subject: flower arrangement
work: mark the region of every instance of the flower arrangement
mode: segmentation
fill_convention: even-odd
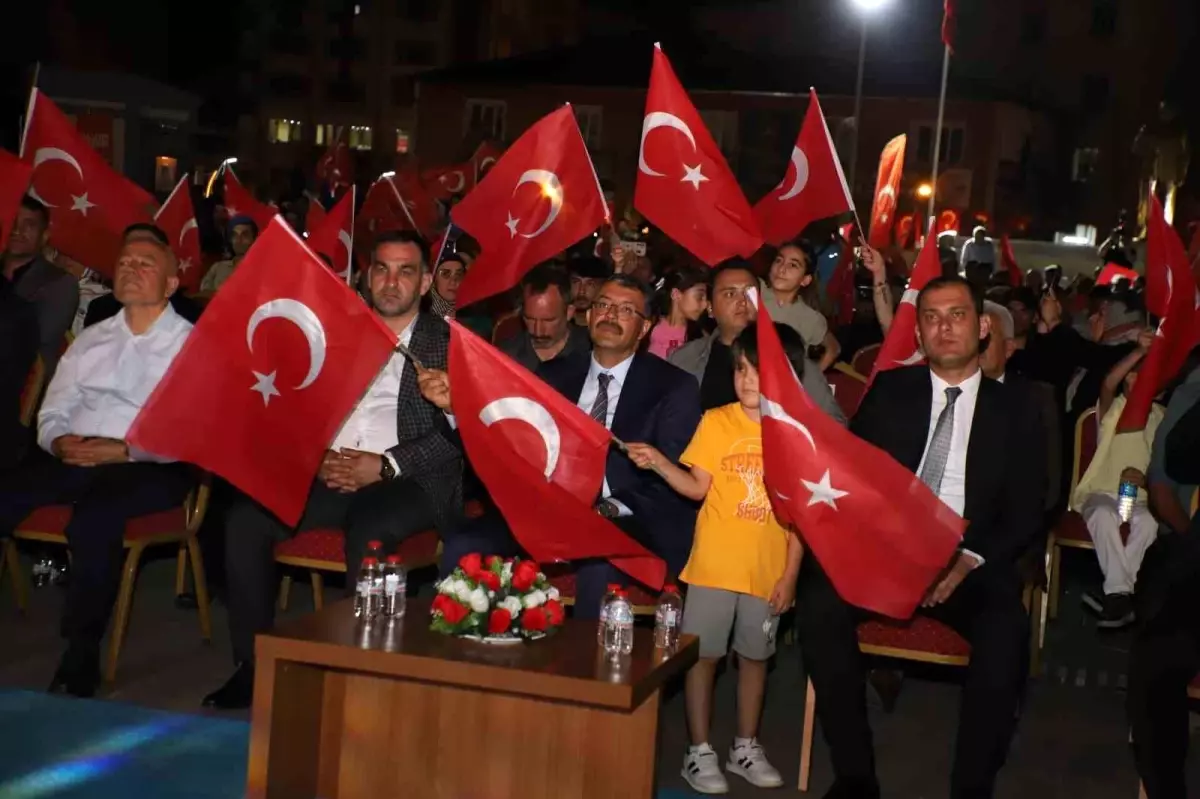
[[[562,625],[565,612],[557,589],[551,586],[535,562],[518,558],[506,559],[491,555],[485,562],[481,556],[473,553],[463,557],[455,571],[439,582],[431,610],[431,629],[447,635],[468,636],[494,640],[518,640],[544,637]]]

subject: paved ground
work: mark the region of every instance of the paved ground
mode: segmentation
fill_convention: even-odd
[[[1135,799],[1137,792],[1123,711],[1124,665],[1127,635],[1099,636],[1079,607],[1079,590],[1095,583],[1099,575],[1088,553],[1067,553],[1066,590],[1060,619],[1049,626],[1044,670],[1032,683],[1024,718],[997,795],[1001,799]],[[218,601],[213,608],[215,642],[202,646],[195,611],[175,609],[171,596],[174,560],[150,562],[142,572],[116,686],[105,698],[181,712],[199,712],[200,696],[223,682],[230,669],[225,609]],[[894,713],[873,712],[877,753],[885,797],[900,799],[936,799],[944,796],[957,710],[958,688],[954,669],[910,671]],[[24,617],[17,614],[7,580],[0,588],[0,686],[41,689],[47,684],[59,655],[57,620],[62,594],[55,587],[34,591],[30,612]],[[804,683],[796,647],[783,647],[772,669],[761,738],[793,791],[798,767]],[[678,773],[686,740],[681,691],[675,690],[664,705],[659,778],[663,788],[685,788]],[[713,742],[723,756],[733,730],[733,674],[726,673],[718,682]],[[829,759],[818,734],[811,796],[820,797],[830,783]],[[310,611],[312,598],[305,583],[294,586],[291,613]],[[732,797],[762,796],[760,792],[744,784],[733,784]],[[1200,785],[1200,758],[1193,758],[1192,785]]]

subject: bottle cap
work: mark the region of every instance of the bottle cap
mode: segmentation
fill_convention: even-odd
[[[609,583],[607,586],[607,592],[613,592],[620,591],[621,587],[619,583]]]
[[[664,585],[664,592],[673,592],[678,593],[679,591],[678,587],[674,582],[669,582]]]
[[[362,566],[372,565],[373,566],[378,564],[378,559],[372,556],[368,556],[362,559]]]
[[[379,540],[369,540],[367,544],[368,549],[382,549],[382,542]]]
[[[402,557],[398,554],[391,554],[386,557],[386,563],[390,565],[397,565],[402,563]]]

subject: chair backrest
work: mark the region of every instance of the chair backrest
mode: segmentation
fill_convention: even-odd
[[[40,399],[45,382],[45,365],[40,354],[36,357],[21,393],[20,400],[19,422],[26,427],[30,427],[33,421],[37,406]]]
[[[850,367],[842,363],[838,363],[825,372],[825,376],[833,390],[834,396],[839,406],[848,419],[853,417],[867,388],[866,379]]]
[[[492,335],[492,344],[497,345],[519,334],[524,328],[524,323],[518,311],[512,311],[498,318],[495,324]]]
[[[859,349],[853,356],[850,365],[854,371],[861,375],[865,376],[870,375],[874,367],[875,362],[881,348],[881,344],[872,344]]]
[[[1074,441],[1073,460],[1071,490],[1068,496],[1072,495],[1082,476],[1089,466],[1095,454],[1098,442],[1099,425],[1094,406],[1085,411],[1077,420]]]

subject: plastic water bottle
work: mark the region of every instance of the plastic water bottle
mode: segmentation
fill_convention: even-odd
[[[376,558],[368,556],[363,559],[356,585],[355,604],[355,615],[358,619],[369,622],[375,619],[380,611],[382,595],[382,582],[378,562]]]
[[[610,659],[615,659],[621,656],[630,654],[632,650],[634,614],[625,591],[621,590],[609,605],[606,621],[604,648]]]
[[[667,583],[659,600],[655,614],[654,647],[662,649],[671,649],[675,647],[678,641],[683,602],[677,586],[672,583]]]
[[[1138,488],[1134,483],[1127,481],[1122,481],[1119,486],[1118,505],[1118,514],[1122,523],[1127,523],[1131,520],[1133,509],[1138,493]]]
[[[383,572],[383,599],[382,612],[384,616],[393,619],[404,616],[406,606],[406,572],[401,556],[395,554],[387,556]]]
[[[374,557],[378,565],[384,563],[383,545],[380,540],[371,540],[367,542],[367,548],[364,557]]]
[[[609,583],[600,608],[597,632],[597,643],[601,646],[605,646],[606,625],[608,608],[613,599],[615,599],[620,589],[620,585],[616,583]]]

